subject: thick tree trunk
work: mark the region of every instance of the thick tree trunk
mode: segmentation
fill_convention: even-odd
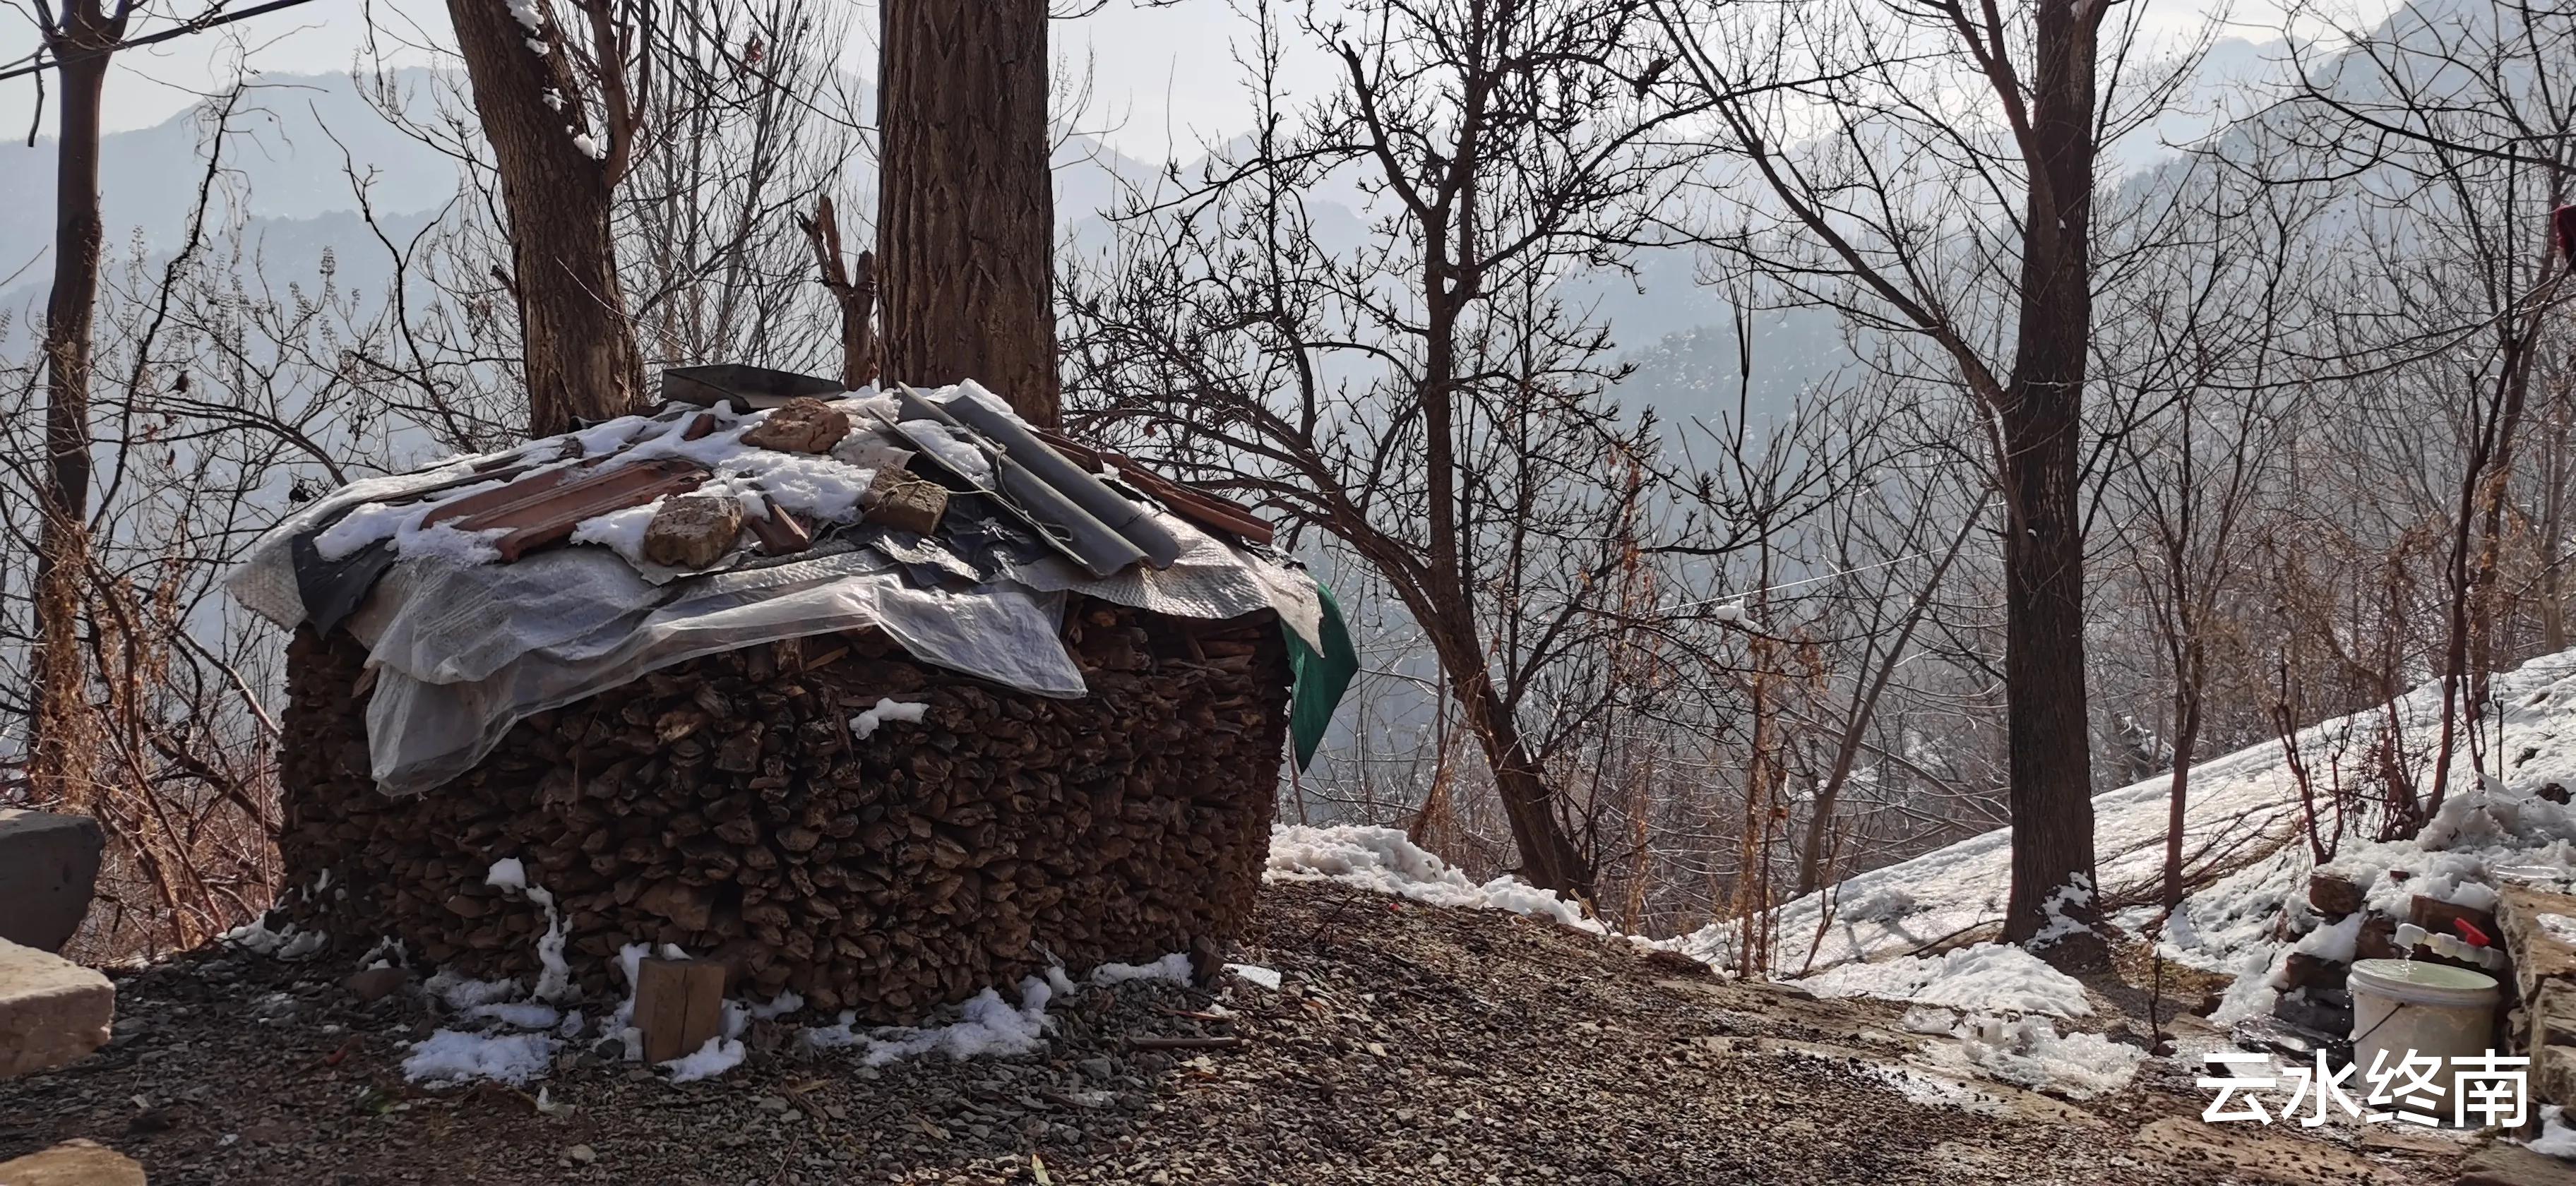
[[[1535,886],[1590,900],[1595,894],[1594,873],[1556,816],[1557,798],[1536,756],[1530,752],[1510,708],[1494,687],[1484,666],[1485,652],[1471,620],[1443,613],[1422,589],[1407,587],[1398,590],[1432,641],[1454,698],[1486,758],[1521,860],[1520,875]]]
[[[1460,687],[1467,695],[1462,706],[1472,728],[1482,744],[1521,857],[1521,877],[1535,885],[1589,901],[1595,896],[1594,872],[1578,852],[1555,815],[1556,795],[1517,731],[1517,724],[1486,680],[1477,679],[1473,688]]]
[[[78,805],[88,800],[93,774],[84,710],[88,686],[80,638],[88,553],[87,519],[92,467],[89,404],[95,302],[103,241],[98,188],[101,103],[110,57],[67,55],[115,43],[122,29],[95,17],[95,5],[79,4],[68,14],[74,28],[54,49],[61,65],[55,255],[43,349],[47,372],[46,473],[33,596],[37,638],[31,658],[34,678],[29,778],[39,800]]]
[[[632,326],[625,313],[610,225],[615,175],[606,159],[609,130],[587,126],[568,96],[579,93],[559,53],[542,55],[531,48],[531,31],[512,14],[506,0],[448,0],[451,17],[470,78],[477,113],[498,168],[513,248],[513,286],[520,317],[532,436],[565,431],[577,420],[596,421],[630,413],[644,404],[644,379]]]
[[[2006,659],[2013,878],[2005,926],[2007,940],[2027,941],[2049,924],[2051,904],[2064,916],[2090,922],[2098,909],[2084,650],[2084,585],[2079,453],[2090,324],[2089,223],[2094,161],[2095,31],[2101,0],[2041,0],[2037,10],[2031,119],[2033,156],[2019,298],[2017,355],[2002,410],[2005,478],[2012,514],[2006,545]],[[2083,902],[2065,894],[2080,882]]]
[[[974,378],[1005,398],[1024,419],[1046,427],[1059,423],[1052,279],[1053,215],[1048,143],[1047,6],[1043,0],[886,0],[882,12],[880,99],[880,199],[878,245],[884,373],[888,380],[926,386]]]

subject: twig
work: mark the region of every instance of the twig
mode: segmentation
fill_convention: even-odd
[[[1163,1037],[1144,1036],[1128,1038],[1130,1049],[1143,1050],[1186,1049],[1227,1049],[1241,1045],[1244,1041],[1238,1037],[1193,1037],[1185,1036]]]

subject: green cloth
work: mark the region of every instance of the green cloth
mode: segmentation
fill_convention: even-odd
[[[1359,665],[1356,651],[1338,605],[1329,590],[1317,582],[1320,610],[1319,635],[1324,648],[1320,655],[1282,622],[1282,632],[1286,639],[1293,676],[1290,725],[1298,770],[1306,769]]]

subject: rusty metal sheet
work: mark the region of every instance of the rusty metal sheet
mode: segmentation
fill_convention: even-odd
[[[423,517],[421,526],[425,528],[503,510],[541,499],[553,491],[592,472],[578,467],[560,467],[521,478],[499,488],[460,497],[434,508]]]
[[[448,521],[461,531],[474,532],[507,529],[494,543],[504,561],[513,561],[532,551],[564,542],[578,523],[598,515],[648,503],[657,498],[694,490],[710,476],[709,471],[693,462],[676,459],[661,460],[591,471],[568,469],[549,471],[486,494],[458,500],[460,504],[496,495],[487,504],[462,510],[444,505],[424,519],[424,525]]]
[[[1175,514],[1198,525],[1228,532],[1260,545],[1270,545],[1276,536],[1272,525],[1254,517],[1238,503],[1177,483],[1122,458],[1113,464],[1122,478],[1165,503]]]
[[[801,553],[812,545],[811,535],[792,513],[764,493],[762,497],[766,514],[760,517],[746,518],[746,524],[759,541],[761,554],[765,556],[780,556]]]

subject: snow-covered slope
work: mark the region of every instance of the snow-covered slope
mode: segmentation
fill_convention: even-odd
[[[2383,910],[2416,892],[2486,907],[2498,878],[2563,879],[2576,859],[2576,811],[2532,796],[2551,782],[2576,787],[2576,651],[2536,659],[2494,682],[2498,712],[2486,724],[2487,769],[2503,774],[2481,780],[2465,741],[2454,761],[2445,810],[2413,840],[2375,843],[2376,819],[2348,816],[2338,837],[2329,794],[2334,770],[2358,770],[2392,717],[2384,707],[2325,722],[2297,735],[2335,867],[2352,871]],[[2194,766],[2189,783],[2185,849],[2187,868],[2236,870],[2189,898],[2164,938],[2169,955],[2210,969],[2243,973],[2247,961],[2275,958],[2281,913],[2290,910],[2292,933],[2307,928],[2304,891],[2314,860],[2308,848],[2300,790],[2281,744],[2269,741]],[[1779,909],[1772,965],[1778,975],[1903,955],[2000,919],[2010,890],[2008,827],[1846,880],[1829,890],[1792,901]],[[2136,900],[2161,877],[2170,777],[2161,775],[2095,797],[2098,878],[2113,902]],[[2394,714],[2404,751],[2413,756],[2417,786],[2427,786],[2440,713],[2440,688],[2434,683],[2399,699]],[[1679,938],[1677,949],[1720,967],[1733,967],[1737,945],[1734,925],[1726,922]],[[2141,926],[2153,911],[2131,910],[2120,921]],[[2385,875],[2393,867],[2410,874],[2401,881]]]

